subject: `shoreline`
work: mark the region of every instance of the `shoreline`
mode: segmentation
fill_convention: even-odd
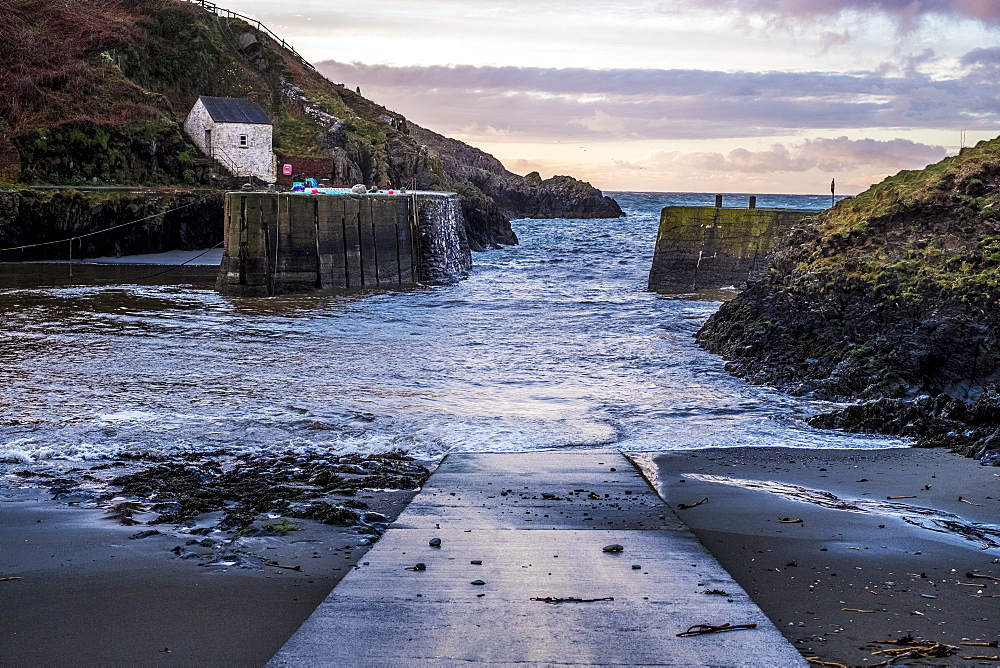
[[[803,655],[836,664],[874,665],[889,658],[871,653],[893,647],[872,642],[906,637],[946,643],[961,648],[946,658],[911,660],[906,665],[1000,665],[1000,660],[967,660],[960,657],[999,655],[1000,649],[960,644],[996,641],[1000,615],[1000,582],[987,578],[1000,578],[1000,545],[989,548],[954,531],[986,524],[985,541],[996,543],[1000,529],[1000,471],[949,452],[923,449],[852,450],[772,448],[728,448],[649,454],[636,458],[668,504]]]
[[[1000,579],[1000,544],[988,549],[934,521],[986,530],[978,539],[1000,541],[1000,471],[951,453],[926,449],[832,450],[745,447],[631,454],[665,501],[803,655],[836,664],[873,666],[887,657],[871,653],[888,647],[869,642],[912,636],[959,646],[961,650],[946,658],[909,661],[906,665],[1000,665],[1000,660],[968,661],[960,657],[998,655],[998,648],[963,646],[959,643],[995,641],[1000,610],[1000,581],[966,577],[967,572]],[[0,561],[0,625],[8,632],[0,648],[0,665],[264,665],[348,572],[363,560],[369,538],[350,526],[332,526],[295,518],[296,531],[242,536],[198,529],[219,519],[211,513],[186,526],[123,526],[107,517],[107,509],[75,507],[52,499],[51,489],[5,487],[0,493],[0,528],[6,539]],[[358,498],[392,521],[417,491],[359,491]],[[144,538],[133,537],[152,528],[161,531]]]

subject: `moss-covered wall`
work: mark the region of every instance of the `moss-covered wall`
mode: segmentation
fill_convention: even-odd
[[[17,183],[21,177],[20,159],[16,147],[5,137],[0,134],[0,184],[6,184]]]
[[[682,292],[731,286],[740,288],[754,272],[762,268],[769,253],[774,250],[777,239],[786,231],[815,212],[785,209],[732,209],[705,207],[667,207],[662,210],[654,258],[649,277],[649,290],[661,292]]]
[[[66,259],[69,254],[69,243],[60,240],[73,239],[73,257],[80,258],[163,252],[178,249],[188,250],[210,247],[222,241],[223,194],[213,190],[81,191],[73,188],[44,190],[21,188],[0,193],[0,249],[37,244],[45,244],[22,250],[0,251],[0,261]]]

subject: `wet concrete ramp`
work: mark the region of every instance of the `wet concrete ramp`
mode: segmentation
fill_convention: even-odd
[[[457,454],[448,456],[404,513],[368,554],[366,564],[348,575],[271,661],[269,666],[451,666],[472,664],[529,665],[799,666],[807,664],[757,607],[677,519],[625,457],[609,450],[512,454]],[[694,624],[758,624],[754,629],[681,638],[676,635]],[[623,550],[607,553],[603,548],[618,544]],[[723,590],[729,596],[704,594],[708,590]]]

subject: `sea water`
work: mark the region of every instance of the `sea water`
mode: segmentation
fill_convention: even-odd
[[[667,297],[645,291],[661,207],[669,205],[714,205],[714,194],[614,193],[628,217],[618,219],[513,221],[522,244],[476,255],[468,278],[452,285],[344,295],[328,293],[246,300],[223,297],[213,290],[213,268],[77,267],[70,277],[67,265],[0,264],[0,462],[22,466],[39,460],[117,457],[131,453],[327,451],[367,453],[398,449],[432,459],[451,451],[524,451],[537,449],[611,447],[631,452],[741,445],[866,448],[907,445],[907,441],[851,435],[809,428],[804,419],[832,405],[793,397],[729,376],[722,359],[697,347],[693,336],[726,296],[726,292]],[[820,209],[829,205],[829,197],[759,196],[757,206]],[[725,206],[746,206],[746,195],[725,197]]]

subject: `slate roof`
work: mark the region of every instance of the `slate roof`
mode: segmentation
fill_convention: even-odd
[[[232,98],[201,96],[200,99],[214,121],[228,123],[263,124],[270,125],[272,122],[266,113],[257,103],[241,98]]]

